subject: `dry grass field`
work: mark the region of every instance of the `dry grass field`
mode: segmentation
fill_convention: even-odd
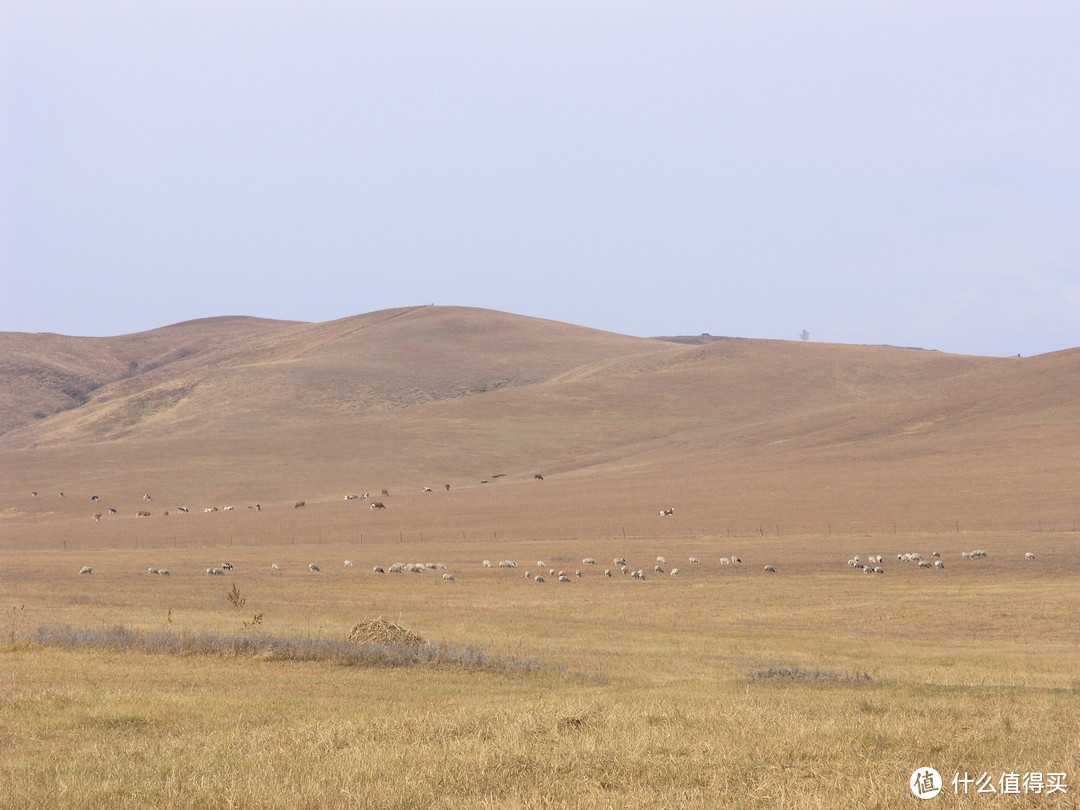
[[[946,784],[928,807],[1077,808],[1080,762],[1080,351],[1029,358],[959,357],[915,350],[731,340],[684,344],[613,335],[484,311],[422,307],[314,325],[225,318],[112,339],[0,335],[0,688],[0,807],[37,808],[882,808],[922,806],[907,784],[916,768],[936,767]],[[345,643],[356,624],[381,617],[426,638],[420,652]],[[906,552],[939,553],[943,570],[896,559]],[[880,553],[884,574],[865,574],[847,561]],[[376,573],[399,562],[445,565],[420,572]],[[1013,793],[1009,774],[1044,776],[1041,792],[1033,780]],[[642,582],[618,571],[618,557],[647,574]]]

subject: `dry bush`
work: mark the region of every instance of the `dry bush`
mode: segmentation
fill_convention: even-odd
[[[348,636],[348,640],[356,644],[379,645],[402,645],[419,647],[428,644],[422,635],[379,617],[372,620],[366,620],[354,626]]]

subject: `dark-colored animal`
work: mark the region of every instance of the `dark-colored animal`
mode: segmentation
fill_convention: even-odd
[[[302,500],[301,501],[297,501],[294,505],[294,509],[296,509],[301,508],[306,506],[306,501]]]
[[[376,501],[371,503],[370,508],[373,509],[384,509],[386,508],[385,504],[380,501]]]

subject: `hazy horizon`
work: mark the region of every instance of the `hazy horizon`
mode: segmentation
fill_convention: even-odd
[[[319,322],[390,308],[431,303],[486,308],[642,337],[703,334],[824,342],[907,346],[983,356],[1033,355],[1080,346],[1080,182],[1079,5],[1067,2],[875,6],[835,0],[810,7],[789,2],[440,4],[431,2],[195,3],[148,7],[123,0],[47,1],[0,10],[0,330],[94,336],[130,334],[202,317],[235,315]]]

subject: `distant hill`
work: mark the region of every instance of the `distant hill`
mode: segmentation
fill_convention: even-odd
[[[0,333],[0,517],[23,519],[44,507],[19,506],[29,489],[171,490],[179,498],[336,498],[347,490],[385,484],[420,491],[421,485],[453,481],[458,489],[532,485],[534,472],[545,472],[546,498],[559,491],[563,509],[616,519],[648,498],[685,504],[700,528],[736,520],[764,523],[781,516],[797,525],[915,518],[942,524],[961,515],[1004,526],[1044,519],[1064,523],[1080,519],[1075,493],[1080,477],[1080,349],[1023,359],[975,357],[884,347],[722,338],[639,338],[489,310],[429,306],[381,311],[317,324],[234,317],[206,319],[113,338]],[[540,521],[553,505],[532,487],[501,520]]]

